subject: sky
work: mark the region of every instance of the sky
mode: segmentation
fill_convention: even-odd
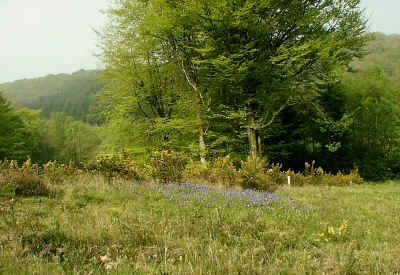
[[[26,78],[31,78],[60,73],[71,73],[83,69],[98,69],[102,66],[94,55],[97,50],[97,38],[93,29],[101,29],[105,22],[105,18],[99,11],[108,7],[111,0],[0,0],[0,83]],[[398,11],[400,11],[400,0],[361,0],[369,19],[369,30],[382,32],[386,34],[400,33],[400,19],[398,19]]]

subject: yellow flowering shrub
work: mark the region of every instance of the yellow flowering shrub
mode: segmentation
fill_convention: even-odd
[[[92,169],[106,177],[107,181],[110,183],[115,178],[131,179],[132,178],[137,180],[142,178],[142,174],[135,164],[132,158],[125,153],[120,154],[104,154],[98,155],[96,159],[96,163]]]
[[[184,171],[187,163],[187,158],[181,154],[176,153],[171,151],[162,151],[160,152],[155,152],[153,156],[151,161],[151,165],[146,165],[145,169],[148,175],[154,179],[164,184],[172,182],[178,182],[182,180]]]

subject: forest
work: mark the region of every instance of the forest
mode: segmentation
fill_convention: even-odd
[[[282,164],[284,170],[304,171],[304,164],[314,162],[327,171],[334,173],[358,169],[362,177],[368,180],[394,179],[400,174],[399,90],[400,86],[400,35],[386,35],[379,33],[367,33],[362,17],[347,17],[342,21],[333,23],[328,32],[309,30],[308,19],[323,27],[327,19],[311,13],[320,7],[303,7],[309,18],[303,22],[290,6],[275,18],[276,28],[269,23],[260,29],[250,27],[254,23],[245,12],[262,13],[262,9],[256,5],[252,11],[233,6],[226,7],[211,5],[209,9],[194,1],[203,14],[195,16],[195,9],[180,3],[173,7],[163,0],[151,7],[139,1],[135,7],[123,1],[107,12],[110,22],[99,34],[102,53],[100,57],[106,68],[101,71],[79,71],[71,75],[62,74],[1,84],[1,124],[0,145],[0,159],[25,160],[28,155],[37,163],[55,160],[67,163],[72,160],[75,164],[94,161],[97,154],[127,152],[139,165],[148,163],[154,152],[167,150],[181,153],[195,161],[211,163],[228,154],[236,166],[249,155],[258,155],[272,164]],[[229,12],[235,14],[236,19],[225,17]],[[294,20],[282,25],[289,15]],[[167,11],[166,16],[158,16],[161,10]],[[299,26],[291,32],[291,25]],[[300,39],[305,32],[311,34]]]

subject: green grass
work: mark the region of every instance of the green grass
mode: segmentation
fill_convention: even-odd
[[[15,197],[9,192],[0,195],[0,274],[215,274],[400,274],[400,184],[396,183],[342,187],[322,187],[282,188],[276,192],[277,197],[264,205],[252,204],[253,199],[245,199],[245,195],[226,199],[222,192],[197,191],[193,189],[148,186],[128,183],[110,185],[97,178],[83,178],[77,182],[55,186],[57,195],[52,197]],[[336,234],[328,233],[328,227],[333,227]],[[186,190],[192,190],[191,197],[187,195]],[[337,233],[342,225],[341,235]]]

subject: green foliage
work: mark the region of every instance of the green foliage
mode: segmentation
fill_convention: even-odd
[[[45,122],[43,129],[46,132],[42,134],[43,146],[41,159],[45,161],[49,161],[53,160],[60,161],[67,164],[71,161],[76,165],[80,165],[81,162],[86,162],[94,159],[101,141],[99,136],[95,127],[73,119],[73,118],[62,113],[54,113],[49,120]]]
[[[222,2],[193,0],[187,1],[130,1],[124,0],[115,2],[106,13],[109,18],[109,25],[99,34],[102,50],[101,58],[106,68],[102,76],[106,88],[98,97],[96,114],[104,124],[102,151],[115,152],[125,148],[145,164],[154,151],[171,150],[212,162],[229,154],[237,164],[250,153],[263,156],[292,168],[287,159],[296,159],[293,169],[303,169],[299,165],[315,154],[321,156],[327,152],[326,162],[334,155],[340,155],[353,121],[353,115],[345,109],[338,114],[327,109],[335,98],[329,96],[334,89],[329,86],[340,77],[340,71],[356,57],[364,55],[363,47],[370,38],[365,32],[366,23],[359,1],[350,0],[321,2],[317,5],[299,1],[243,1],[239,3],[230,0]],[[300,131],[321,149],[306,155],[307,159],[301,159],[299,150],[302,142]],[[304,124],[289,143],[278,142],[289,130],[291,122],[297,126],[296,120],[303,120]],[[286,123],[283,113],[288,109],[297,114]],[[338,162],[338,167],[331,167],[335,172],[340,170],[342,164]],[[306,140],[302,146],[307,147],[311,144]],[[345,168],[353,168],[347,162]],[[306,111],[300,104],[307,105]],[[315,119],[308,121],[309,115]]]
[[[200,25],[204,26],[203,37],[204,44],[199,49],[203,54],[197,63],[204,65],[210,85],[209,89],[217,94],[212,94],[212,98],[229,109],[245,110],[246,114],[249,149],[252,154],[261,154],[264,136],[263,128],[268,127],[296,96],[313,94],[315,82],[326,82],[329,74],[341,66],[348,64],[353,57],[361,55],[361,49],[368,39],[365,33],[365,25],[359,1],[326,2],[315,5],[299,1],[278,1],[245,1],[238,3],[229,0],[221,3],[195,1],[197,5],[194,9],[201,10],[192,12],[200,18]],[[218,98],[219,90],[228,90],[229,97]],[[299,10],[303,11],[300,15]]]
[[[163,184],[174,182],[180,182],[182,179],[184,170],[188,161],[186,157],[181,154],[169,151],[162,151],[160,152],[155,152],[151,160],[151,164],[146,166],[146,173],[154,179],[159,181]]]
[[[368,43],[366,49],[369,54],[363,58],[355,60],[352,65],[356,70],[363,71],[372,66],[377,66],[382,69],[385,74],[390,77],[399,77],[400,67],[399,65],[400,61],[400,55],[398,51],[400,47],[400,35],[396,34],[386,35],[382,33],[373,33],[374,38],[375,39]]]
[[[41,109],[44,117],[50,117],[52,113],[63,112],[77,120],[88,121],[89,108],[94,102],[94,95],[101,90],[102,84],[97,79],[99,71],[89,71],[81,70],[70,75],[68,74],[51,75],[44,77],[32,79],[25,79],[3,84],[0,85],[0,89],[5,90],[5,96],[13,103],[19,106],[27,107],[33,109]]]
[[[35,144],[29,144],[31,138],[35,138],[27,128],[21,118],[8,102],[7,100],[3,98],[2,94],[0,92],[0,160],[5,158],[14,159],[20,161],[24,160],[31,152],[31,150],[35,150]]]
[[[264,190],[269,192],[273,192],[276,188],[278,186],[276,182],[271,181],[271,177],[270,173],[266,174],[266,170],[268,166],[268,163],[266,159],[261,158],[257,156],[248,156],[247,161],[242,161],[240,173],[244,180],[242,184],[245,188],[248,188],[260,190]]]
[[[153,152],[173,151],[189,156],[192,161],[182,178],[225,186],[238,185],[243,180],[244,186],[265,189],[286,183],[289,174],[294,185],[346,185],[361,179],[378,180],[400,176],[400,142],[398,93],[400,85],[398,43],[400,37],[375,34],[376,40],[368,42],[372,36],[365,33],[365,19],[359,0],[319,1],[312,5],[306,1],[261,0],[233,1],[120,0],[114,2],[106,13],[110,22],[99,35],[102,52],[100,56],[105,68],[104,72],[80,71],[71,75],[50,76],[34,80],[22,80],[2,85],[8,98],[21,105],[39,108],[48,119],[42,119],[40,111],[16,110],[4,100],[0,99],[0,158],[16,159],[20,163],[28,156],[40,163],[57,160],[57,168],[72,161],[76,166],[93,161],[99,152],[109,153],[111,158],[125,149],[141,165],[157,163],[148,172],[163,183],[181,179],[182,162],[174,168],[171,161],[159,156],[153,158]],[[108,179],[125,172],[124,158],[101,160],[101,166]],[[302,174],[304,163],[314,160],[322,167]],[[90,121],[100,126],[90,126],[74,119],[87,120],[86,112],[91,108]],[[267,167],[257,156],[279,164]],[[357,59],[369,51],[365,59]],[[99,74],[102,84],[95,80]]]

